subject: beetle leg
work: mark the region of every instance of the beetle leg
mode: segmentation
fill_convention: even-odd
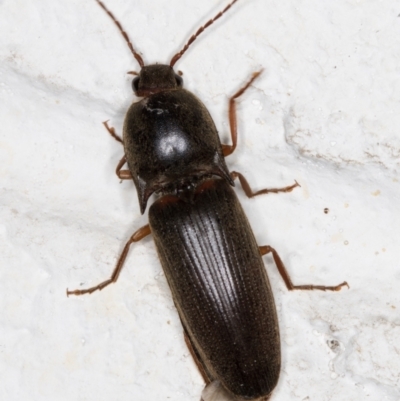
[[[126,157],[125,154],[118,164],[116,168],[116,174],[121,180],[132,179],[132,176],[129,170],[121,170],[121,169],[124,165],[126,162]],[[123,139],[116,133],[114,128],[109,126],[108,124],[108,120],[103,122],[103,124],[109,133],[114,139],[123,144]]]
[[[309,284],[307,285],[294,285],[283,263],[276,250],[269,246],[260,246],[259,248],[261,255],[265,255],[269,253],[272,253],[273,258],[280,274],[284,281],[288,290],[297,290],[295,289],[304,290],[318,290],[327,291],[325,290],[334,291],[338,291],[344,286],[350,287],[346,281],[338,285],[334,286],[326,286]]]
[[[114,128],[113,127],[109,127],[108,122],[109,120],[105,121],[104,120],[103,124],[109,133],[114,139],[123,144],[123,139],[116,133]]]
[[[230,174],[233,180],[234,180],[239,177],[239,180],[244,191],[247,196],[247,197],[251,198],[259,195],[271,193],[287,192],[291,192],[294,188],[299,187],[301,187],[295,179],[295,184],[281,188],[267,188],[254,192],[253,191],[245,178],[241,173],[234,171],[233,170]]]
[[[236,104],[235,100],[243,94],[249,87],[257,77],[261,74],[262,70],[257,72],[253,73],[251,79],[238,91],[229,99],[229,121],[232,141],[232,145],[226,145],[222,144],[222,152],[225,157],[233,153],[236,148],[237,144],[237,125],[236,108]]]
[[[185,329],[184,331],[184,339],[187,347],[204,381],[208,384],[212,381],[211,380],[208,375],[204,366],[190,338]]]
[[[145,225],[135,232],[128,241],[125,246],[122,253],[112,274],[110,278],[102,282],[96,286],[87,289],[79,290],[75,290],[69,291],[67,288],[67,296],[72,295],[82,295],[88,293],[90,294],[97,290],[101,290],[110,284],[116,282],[122,269],[129,250],[131,244],[139,241],[151,233],[150,225]]]
[[[116,168],[116,175],[122,180],[132,179],[132,176],[130,171],[128,170],[121,170],[124,165],[126,162],[126,157],[125,154],[119,162]]]
[[[222,385],[220,381],[216,380],[205,386],[203,390],[201,396],[201,401],[245,401],[245,399],[237,397],[229,393]],[[262,399],[257,398],[257,400],[252,399],[255,401],[262,401]]]

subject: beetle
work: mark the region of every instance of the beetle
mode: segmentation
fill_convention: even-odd
[[[309,285],[293,285],[281,259],[275,249],[269,246],[258,246],[246,216],[233,189],[234,180],[238,179],[248,198],[269,193],[289,192],[300,185],[296,182],[284,188],[263,189],[254,193],[243,175],[235,171],[229,172],[224,158],[233,153],[237,144],[236,101],[252,84],[262,71],[256,72],[229,100],[229,117],[232,145],[221,144],[216,127],[207,109],[197,97],[183,88],[183,79],[172,68],[201,33],[223,15],[237,0],[233,1],[192,35],[183,48],[175,54],[168,65],[161,64],[145,65],[141,55],[136,51],[123,27],[102,1],[96,0],[116,25],[141,68],[132,83],[133,91],[141,100],[132,104],[126,113],[122,139],[107,122],[103,123],[111,135],[124,145],[124,156],[117,165],[116,174],[121,180],[133,180],[136,187],[141,213],[145,212],[149,197],[154,194],[157,198],[149,209],[149,223],[135,232],[126,244],[111,277],[98,285],[87,289],[67,291],[67,295],[81,295],[103,289],[117,280],[127,256],[131,244],[139,241],[151,233],[182,324],[186,343],[207,385],[201,394],[204,401],[221,400],[234,401],[249,400],[265,401],[270,398],[279,378],[281,361],[278,320],[271,288],[262,260],[263,255],[270,253],[288,289],[319,290],[337,291],[348,284],[344,282],[335,286]],[[129,169],[122,169],[126,162]]]

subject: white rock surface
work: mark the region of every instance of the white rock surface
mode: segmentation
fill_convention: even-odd
[[[227,100],[254,72],[264,67],[264,73],[239,103],[239,144],[237,152],[228,159],[229,167],[242,172],[254,188],[286,186],[296,179],[303,187],[289,194],[271,195],[249,200],[236,188],[260,244],[270,244],[279,251],[295,283],[335,284],[347,279],[351,287],[338,293],[288,292],[269,257],[264,258],[275,294],[281,328],[283,365],[279,384],[271,400],[398,401],[400,397],[400,206],[400,3],[396,1],[339,0],[332,2],[288,0],[283,1],[241,0],[225,17],[206,32],[175,66],[184,73],[185,86],[205,102],[216,122],[224,142],[228,141]],[[6,0],[0,1],[0,119],[1,123],[0,292],[0,399],[8,401],[100,401],[151,400],[198,401],[204,384],[183,342],[182,330],[151,238],[133,247],[118,283],[94,295],[66,298],[65,289],[91,286],[108,277],[128,236],[148,220],[140,215],[133,183],[119,183],[113,171],[122,154],[121,146],[109,136],[100,122],[108,119],[120,133],[125,110],[134,99],[127,71],[139,68],[112,22],[94,1]],[[216,14],[227,2],[214,0],[185,2],[181,0],[110,0],[106,2],[120,20],[147,63],[169,61],[198,26]]]

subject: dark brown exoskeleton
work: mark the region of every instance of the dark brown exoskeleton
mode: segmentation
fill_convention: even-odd
[[[280,189],[266,189],[253,192],[244,177],[239,172],[229,172],[224,159],[236,149],[237,133],[235,99],[242,95],[261,72],[254,73],[249,82],[230,98],[229,117],[232,145],[221,145],[215,125],[208,111],[198,98],[183,88],[182,78],[174,72],[173,67],[197,36],[230,8],[237,0],[232,1],[228,6],[193,35],[183,49],[174,56],[168,66],[159,64],[145,66],[142,57],[136,52],[121,25],[101,1],[96,0],[116,24],[141,68],[140,73],[133,79],[133,90],[142,100],[132,104],[126,115],[122,139],[104,122],[110,134],[124,145],[124,156],[115,170],[120,179],[133,179],[137,189],[141,213],[145,211],[149,197],[154,193],[159,196],[149,209],[149,224],[136,231],[128,241],[110,279],[90,289],[67,291],[68,294],[80,295],[102,289],[117,280],[131,244],[152,233],[160,259],[184,328],[185,340],[207,384],[202,396],[204,401],[219,400],[268,400],[277,383],[280,371],[280,343],[278,323],[273,296],[261,256],[271,253],[288,289],[313,289],[337,291],[348,283],[344,282],[336,286],[293,285],[277,252],[270,246],[258,246],[247,219],[232,187],[234,179],[238,178],[248,198],[269,193],[288,192],[300,185],[296,184]],[[130,170],[122,169],[126,162]]]

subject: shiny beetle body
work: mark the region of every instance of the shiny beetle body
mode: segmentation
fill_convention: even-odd
[[[162,194],[149,208],[149,224],[159,256],[187,337],[208,381],[218,380],[230,394],[252,400],[269,395],[276,385],[280,370],[280,342],[278,324],[273,296],[257,244],[244,212],[231,186],[232,179],[226,166],[218,133],[209,112],[198,98],[174,82],[174,70],[168,65],[151,65],[142,68],[136,82],[143,87],[136,90],[148,95],[130,107],[124,123],[123,138],[126,160],[137,189],[142,213],[150,195],[155,192]],[[159,82],[149,95],[147,82]],[[165,89],[165,82],[170,82],[170,86]],[[164,90],[158,90],[162,82]]]
[[[126,114],[122,139],[104,122],[110,134],[124,145],[124,155],[117,167],[117,177],[135,181],[141,212],[145,211],[149,197],[154,193],[158,197],[149,209],[149,224],[135,232],[125,246],[111,278],[90,289],[67,291],[67,294],[79,295],[100,290],[118,279],[131,244],[152,233],[161,262],[177,309],[184,328],[185,340],[207,384],[202,396],[203,401],[267,401],[278,381],[280,370],[280,342],[277,316],[272,292],[261,257],[270,252],[288,289],[304,289],[339,290],[345,283],[335,286],[293,285],[278,254],[269,246],[258,246],[247,219],[232,187],[237,177],[248,197],[269,193],[289,192],[299,184],[279,189],[266,189],[253,193],[244,177],[238,172],[229,172],[224,159],[236,149],[237,134],[235,101],[252,83],[261,72],[255,73],[246,85],[229,99],[229,117],[232,145],[222,145],[212,118],[202,102],[193,94],[183,89],[183,80],[172,68],[195,39],[210,25],[224,14],[237,0],[233,0],[224,10],[198,30],[172,59],[169,65],[158,64],[145,66],[119,22],[100,0],[96,0],[116,24],[141,68],[133,82],[133,91],[142,99],[132,105]],[[130,170],[121,170],[126,162]]]
[[[147,94],[143,99],[136,103],[132,104],[127,113],[124,124],[123,139],[126,159],[138,193],[142,214],[146,207],[147,200],[152,193],[161,191],[165,192],[183,189],[187,186],[194,186],[196,181],[207,175],[216,175],[224,178],[232,183],[223,155],[221,145],[215,125],[207,109],[197,97],[176,84],[177,77],[171,67],[167,65],[151,65],[142,68],[139,76],[136,80],[143,85],[144,89],[140,89],[136,92]],[[170,85],[160,91],[158,86],[150,92],[149,87],[154,81],[160,85],[170,81]]]
[[[280,370],[280,344],[278,324],[273,296],[257,244],[247,219],[233,189],[226,181],[218,178],[205,181],[194,190],[192,203],[175,196],[165,196],[156,201],[149,209],[149,222],[160,259],[183,325],[210,381],[219,380],[230,393],[251,400],[270,394],[277,382]]]

